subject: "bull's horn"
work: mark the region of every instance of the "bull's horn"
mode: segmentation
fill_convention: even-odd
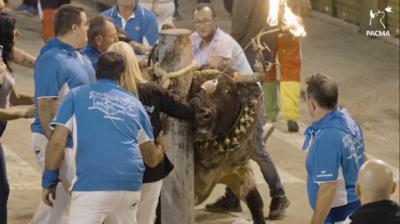
[[[263,80],[265,76],[265,74],[261,72],[257,72],[253,74],[240,74],[236,72],[234,74],[234,80],[239,83],[247,83],[258,82]]]

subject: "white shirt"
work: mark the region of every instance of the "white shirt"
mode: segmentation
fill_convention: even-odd
[[[192,34],[193,41],[192,50],[192,54],[193,58],[196,62],[198,67],[208,64],[208,60],[212,57],[218,56],[224,58],[228,60],[228,65],[239,72],[241,74],[246,75],[253,74],[251,67],[240,45],[228,34],[218,28],[215,33],[209,45],[202,48],[200,48],[202,41],[202,39],[197,32]]]

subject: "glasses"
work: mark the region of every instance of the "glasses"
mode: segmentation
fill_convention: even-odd
[[[208,25],[212,24],[213,22],[213,20],[201,20],[203,21],[196,20],[198,21],[195,20],[194,22],[195,26],[199,26],[202,25],[202,24],[207,26]]]

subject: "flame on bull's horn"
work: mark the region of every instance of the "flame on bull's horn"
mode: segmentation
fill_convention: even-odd
[[[284,18],[283,20],[285,24],[289,30],[292,34],[294,36],[298,37],[302,37],[306,36],[306,33],[304,27],[300,22],[300,19],[302,19],[294,14],[293,14],[292,10],[288,7],[286,3],[285,4]]]
[[[269,0],[269,6],[268,4],[269,9],[268,18],[267,17],[267,22],[270,26],[274,26],[278,25],[278,17],[280,2],[282,0]]]
[[[288,29],[290,33],[294,36],[298,37],[302,37],[306,36],[306,33],[304,27],[300,22],[301,18],[295,15],[292,11],[287,5],[286,0],[269,0],[269,15],[267,19],[267,23],[271,26],[275,26],[278,25],[279,19],[279,12],[280,6],[282,3],[284,12],[283,13],[283,19],[282,21],[285,29]]]

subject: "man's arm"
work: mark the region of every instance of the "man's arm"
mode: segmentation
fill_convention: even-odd
[[[141,28],[146,30],[144,32],[143,43],[144,43],[147,41],[150,46],[154,46],[158,40],[159,36],[159,32],[157,18],[152,13],[151,15],[150,14],[146,17],[148,20],[148,22],[145,26],[147,27],[143,27]]]
[[[149,141],[140,145],[140,149],[144,163],[148,166],[152,168],[155,167],[163,160],[165,151],[165,147],[161,145],[155,144],[154,141]]]
[[[13,62],[21,66],[23,66],[29,68],[34,68],[34,66],[36,59],[35,57],[18,48],[14,47],[12,51],[12,53],[11,57]]]
[[[14,88],[13,88],[10,95],[10,101],[11,105],[17,106],[20,105],[30,105],[34,104],[34,98],[31,96],[23,94],[17,93]]]
[[[17,119],[24,118],[28,118],[32,117],[31,114],[32,114],[30,108],[28,109],[13,108],[7,109],[1,109],[0,107],[0,119],[1,121],[5,121]]]
[[[325,183],[321,183],[318,191],[316,203],[314,211],[311,222],[311,224],[323,224],[325,220],[329,213],[332,204],[336,194],[337,183],[335,182],[329,182]]]
[[[49,140],[52,132],[52,131],[49,126],[50,123],[54,117],[56,113],[58,104],[58,99],[56,98],[39,98],[38,101],[38,110],[39,118],[41,125],[44,130],[45,134],[46,135]]]
[[[56,196],[56,187],[59,180],[59,175],[58,171],[62,160],[63,160],[65,147],[69,133],[69,129],[61,125],[56,125],[53,132],[46,149],[45,158],[45,169],[43,173],[42,180],[43,193],[42,196],[43,202],[53,208],[53,203],[50,198],[51,196],[55,201]]]
[[[229,60],[229,59],[221,56],[213,56],[208,59],[208,64],[212,67],[222,71],[222,69],[223,71],[228,64]]]

